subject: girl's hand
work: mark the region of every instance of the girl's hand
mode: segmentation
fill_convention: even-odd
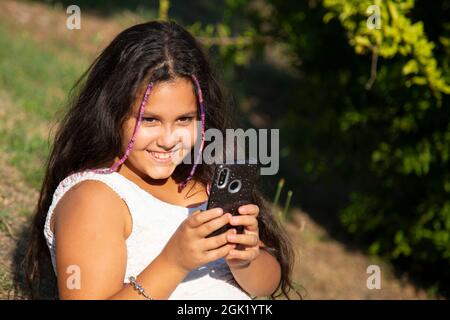
[[[226,256],[237,245],[227,242],[227,235],[231,234],[232,230],[210,238],[206,238],[207,235],[228,224],[232,214],[223,214],[223,210],[218,208],[196,212],[184,220],[172,236],[162,251],[160,256],[166,259],[169,263],[185,272],[188,272],[210,262]]]
[[[228,231],[234,231],[233,234],[228,234],[227,237],[228,242],[239,245],[236,249],[231,250],[225,258],[230,268],[242,268],[247,266],[258,257],[260,251],[259,247],[260,243],[257,217],[259,213],[259,207],[253,204],[250,204],[239,207],[238,212],[241,215],[233,216],[230,220],[230,224],[234,226],[244,226],[244,234],[237,234],[236,228]]]

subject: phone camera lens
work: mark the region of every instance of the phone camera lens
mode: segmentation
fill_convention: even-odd
[[[240,188],[241,190],[241,185],[242,185],[240,180],[233,180],[229,185],[228,190],[230,193],[234,193],[239,192]]]
[[[224,188],[226,185],[228,180],[229,170],[226,168],[225,168],[221,171],[220,172],[219,177],[217,183],[218,187],[220,188]]]

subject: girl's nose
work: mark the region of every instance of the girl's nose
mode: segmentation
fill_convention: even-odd
[[[170,127],[162,127],[160,133],[159,138],[158,136],[157,143],[158,147],[159,147],[167,151],[172,149],[176,146],[179,141],[174,133],[171,129]]]

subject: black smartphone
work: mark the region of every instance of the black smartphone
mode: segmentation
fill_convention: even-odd
[[[252,203],[253,199],[253,189],[259,177],[259,168],[257,164],[243,163],[225,163],[216,166],[214,175],[210,190],[210,194],[208,200],[207,209],[218,208],[222,208],[224,213],[230,213],[233,215],[239,215],[238,208],[243,205]],[[233,226],[228,224],[211,233],[207,238],[221,234],[232,228],[236,228],[238,234],[244,233],[244,226]]]

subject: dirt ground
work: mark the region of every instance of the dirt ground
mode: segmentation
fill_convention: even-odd
[[[306,290],[305,299],[426,299],[427,295],[425,291],[418,289],[405,278],[396,278],[390,265],[378,258],[365,255],[360,252],[348,250],[346,246],[330,237],[327,232],[306,213],[294,208],[292,213],[293,223],[287,224],[287,229],[293,240],[297,251],[297,261],[293,276]],[[381,275],[381,289],[367,289],[367,279],[373,273],[367,274],[367,268],[371,265],[376,265],[380,267]]]

